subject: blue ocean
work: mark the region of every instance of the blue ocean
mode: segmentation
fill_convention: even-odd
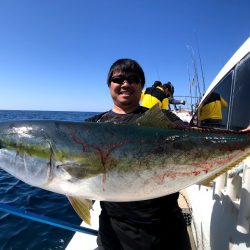
[[[28,250],[32,249],[41,250],[65,249],[75,232],[59,228],[31,220],[19,217],[8,213],[0,212],[0,249],[9,250]],[[77,214],[76,214],[65,196],[42,190],[38,188],[32,187],[16,179],[0,169],[0,205],[5,204],[23,209],[35,213],[71,223],[71,224],[80,225],[81,221]],[[52,111],[14,111],[0,110],[0,122],[4,121],[19,120],[51,120],[74,121],[82,121],[87,118],[96,114],[95,112],[74,112]]]

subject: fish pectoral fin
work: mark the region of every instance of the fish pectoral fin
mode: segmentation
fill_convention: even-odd
[[[65,163],[57,166],[60,171],[61,171],[68,174],[68,176],[77,180],[81,179],[85,179],[93,177],[98,175],[104,173],[104,169],[100,163],[95,161],[99,160],[98,159],[98,157],[93,157],[88,160],[93,162],[93,164],[91,165],[87,163]]]
[[[157,104],[152,107],[152,108],[145,112],[143,116],[142,116],[136,120],[136,124],[147,127],[160,128],[175,128],[178,126],[170,120],[168,118],[163,112],[159,106],[158,104]]]
[[[92,200],[84,199],[80,197],[77,197],[69,196],[67,197],[71,204],[74,209],[79,216],[83,221],[89,225],[91,224],[91,220],[90,209],[92,209]]]

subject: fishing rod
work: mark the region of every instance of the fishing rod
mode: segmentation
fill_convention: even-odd
[[[8,213],[24,218],[39,222],[61,228],[76,232],[79,232],[95,236],[97,236],[98,231],[93,229],[80,226],[69,223],[61,220],[55,219],[42,215],[37,214],[33,212],[28,211],[24,209],[14,207],[6,204],[0,203],[0,211],[7,213]]]
[[[205,93],[206,88],[205,85],[205,80],[203,68],[201,58],[199,49],[199,45],[198,40],[196,32],[195,35],[197,46],[198,55],[201,72],[203,85],[203,93],[202,95],[206,94]]]

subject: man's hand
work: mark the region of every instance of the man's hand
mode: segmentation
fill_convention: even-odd
[[[250,125],[248,125],[245,129],[239,130],[242,132],[249,132],[250,130]]]

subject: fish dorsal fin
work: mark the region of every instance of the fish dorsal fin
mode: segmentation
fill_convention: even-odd
[[[175,123],[170,120],[169,119],[163,112],[160,108],[158,104],[157,104],[152,107],[152,108],[145,112],[143,116],[142,116],[136,120],[137,125],[148,127],[159,128],[175,128],[177,127]]]
[[[84,198],[78,197],[68,196],[68,200],[69,200],[72,206],[76,212],[83,221],[89,225],[91,224],[91,220],[90,209],[92,209],[92,201],[87,199],[82,199]]]

